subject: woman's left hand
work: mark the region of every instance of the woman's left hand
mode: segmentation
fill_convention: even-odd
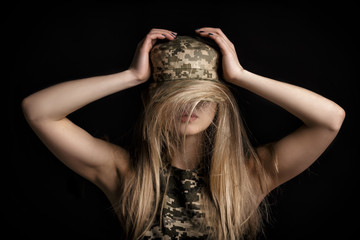
[[[234,45],[226,36],[221,29],[217,28],[203,27],[205,28],[200,28],[195,30],[197,34],[203,37],[207,37],[213,39],[218,45],[222,54],[222,60],[223,76],[226,81],[232,82],[236,79],[238,79],[242,72],[243,68],[240,63],[238,59],[236,51]]]

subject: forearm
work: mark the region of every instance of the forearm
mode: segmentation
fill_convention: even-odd
[[[317,126],[325,127],[332,130],[338,130],[342,123],[344,116],[344,110],[334,102],[313,92],[303,88],[293,85],[257,75],[242,69],[242,72],[233,83],[250,91],[278,105],[303,121],[305,125],[310,127]]]
[[[76,80],[64,82],[42,90],[31,95],[24,99],[22,104],[24,112],[28,120],[32,121],[49,120],[59,120],[65,117],[69,114],[86,105],[101,98],[133,86],[137,85],[138,82],[134,75],[129,71],[125,71],[119,73]]]

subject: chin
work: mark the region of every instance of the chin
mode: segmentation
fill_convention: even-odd
[[[193,135],[197,135],[203,132],[205,129],[200,128],[195,126],[192,126],[188,125],[185,130],[185,126],[181,126],[180,131],[181,135],[191,136]]]

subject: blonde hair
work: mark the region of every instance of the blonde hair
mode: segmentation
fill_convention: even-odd
[[[261,228],[262,222],[262,214],[259,207],[259,195],[267,192],[267,186],[275,174],[275,164],[263,163],[250,143],[240,116],[238,107],[231,91],[224,83],[220,82],[201,80],[180,80],[158,83],[149,89],[144,110],[140,141],[131,157],[130,173],[122,181],[123,185],[122,194],[117,205],[113,205],[124,227],[127,239],[140,239],[152,225],[158,209],[162,209],[163,196],[160,191],[160,182],[161,172],[171,166],[171,159],[182,151],[185,137],[178,132],[178,113],[189,109],[194,110],[198,104],[209,101],[217,103],[217,112],[213,122],[203,134],[205,177],[206,186],[203,190],[203,204],[202,209],[205,214],[204,226],[210,226],[209,239],[243,239],[245,235],[249,238],[255,237]]]

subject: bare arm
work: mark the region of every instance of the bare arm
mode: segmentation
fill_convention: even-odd
[[[234,79],[234,83],[253,92],[278,105],[300,119],[304,123],[302,127],[273,144],[278,163],[279,175],[271,188],[274,188],[297,175],[309,167],[326,149],[336,136],[341,126],[345,116],[345,112],[342,108],[332,101],[313,92],[303,88],[257,75],[244,70],[238,78]],[[260,153],[265,151],[259,148]]]
[[[129,158],[128,153],[122,148],[116,145],[103,141],[92,136],[84,130],[70,121],[66,116],[80,108],[90,103],[106,96],[137,85],[146,81],[150,75],[149,59],[148,54],[156,39],[173,38],[170,31],[153,29],[139,44],[134,58],[129,70],[114,74],[94,77],[70,81],[58,84],[35,93],[29,96],[23,100],[22,105],[25,116],[31,127],[47,147],[67,166],[79,174],[97,185],[106,193],[110,200],[114,198],[116,194],[118,186],[119,175],[124,175],[127,171]]]
[[[58,84],[35,93],[24,99],[22,104],[25,116],[28,122],[34,131],[48,148],[66,165],[79,174],[103,188],[111,188],[116,186],[110,186],[112,179],[101,179],[102,171],[108,171],[115,168],[115,157],[117,160],[120,171],[126,171],[127,153],[119,147],[93,137],[85,131],[70,121],[66,116],[72,112],[84,106],[89,103],[108,95],[124,89],[136,84],[136,80],[129,71],[120,73],[111,75],[94,77],[85,79],[70,81]],[[116,175],[114,171],[109,173],[115,179]]]
[[[243,69],[238,60],[234,46],[220,29],[208,28],[203,28],[196,31],[201,35],[212,38],[220,47],[223,57],[223,62],[224,78],[228,81],[236,85],[246,89],[278,105],[300,119],[304,123],[302,127],[273,144],[278,163],[278,177],[274,181],[270,190],[289,180],[299,174],[311,165],[326,149],[336,136],[339,131],[346,114],[342,108],[332,101],[313,92],[300,87],[257,75]],[[270,158],[269,153],[261,146],[258,150],[261,158]]]

